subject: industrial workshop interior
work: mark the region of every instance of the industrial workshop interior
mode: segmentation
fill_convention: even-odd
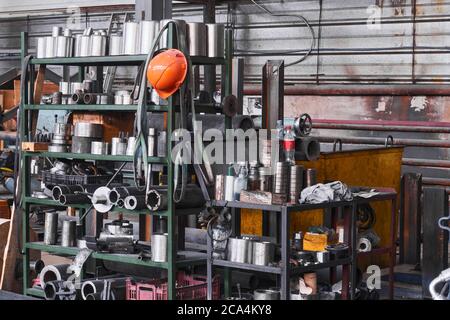
[[[426,0],[80,0],[0,1],[0,300],[35,301],[88,304],[83,300],[159,300],[169,314],[201,317],[264,316],[282,314],[284,304],[296,308],[320,301],[393,301],[389,302],[450,300],[449,236],[450,152],[450,85],[450,1]]]

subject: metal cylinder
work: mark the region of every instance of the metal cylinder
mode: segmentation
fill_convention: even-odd
[[[111,155],[126,155],[127,144],[124,139],[123,139],[119,137],[113,137],[111,143]]]
[[[57,298],[57,293],[63,290],[64,286],[64,281],[49,281],[51,282],[47,282],[43,287],[44,295],[46,300],[56,300]]]
[[[73,194],[78,191],[79,192],[84,192],[84,190],[83,186],[79,185],[55,185],[52,190],[52,194],[53,200],[58,201],[59,201],[61,195],[64,194]]]
[[[73,136],[72,139],[71,152],[74,153],[83,154],[87,154],[91,153],[91,143],[94,141],[98,141],[98,139],[97,138],[85,137]]]
[[[36,54],[37,58],[45,58],[46,56],[46,37],[41,37],[37,38],[37,43]]]
[[[276,165],[276,169],[274,178],[273,183],[273,191],[274,193],[283,194],[287,194],[288,190],[289,182],[289,164],[286,162],[277,162]]]
[[[70,94],[73,94],[80,91],[82,92],[84,90],[84,86],[83,82],[71,82],[70,85]]]
[[[96,104],[97,102],[97,95],[93,93],[85,93],[83,97],[83,100],[84,104],[91,105]]]
[[[146,202],[145,204],[146,197],[145,195],[142,195],[138,196],[127,196],[124,200],[124,205],[125,209],[130,210],[140,210],[146,208]]]
[[[280,292],[275,290],[263,289],[258,289],[254,291],[254,300],[279,300],[280,298]]]
[[[55,57],[55,52],[54,52],[56,45],[56,38],[52,37],[46,37],[46,41],[45,46],[46,44],[45,58],[51,58]]]
[[[104,125],[100,124],[85,122],[76,122],[74,126],[74,136],[81,137],[98,138],[102,138],[103,136],[103,126]]]
[[[121,35],[115,34],[110,36],[109,49],[109,55],[113,56],[122,54],[122,45],[123,39]]]
[[[106,54],[106,44],[107,38],[100,33],[101,32],[97,32],[92,35],[91,36],[91,56],[105,56]]]
[[[136,187],[126,187],[122,186],[120,187],[116,187],[109,192],[108,195],[108,199],[111,203],[116,204],[120,199],[124,199],[128,196],[132,195],[135,196],[144,195],[146,194],[145,190],[140,190]]]
[[[253,258],[252,263],[256,265],[267,266],[274,260],[274,246],[272,243],[268,242],[254,242],[253,245]]]
[[[303,183],[304,167],[300,165],[292,165],[294,166],[290,166],[289,191],[288,201],[292,204],[296,204],[299,198],[301,192],[303,188]]]
[[[317,184],[317,170],[315,169],[306,169],[304,172],[304,182],[303,184],[305,188],[308,187],[312,186],[316,184]]]
[[[168,238],[168,234],[166,233],[164,234],[153,234],[151,237],[151,260],[155,262],[167,262],[167,256]]]
[[[48,282],[54,281],[67,280],[70,274],[68,273],[67,272],[67,268],[71,265],[67,264],[60,264],[58,265],[46,265],[42,270],[40,273],[39,278],[41,287],[44,288],[45,284]]]
[[[272,168],[270,167],[260,167],[259,169],[258,167],[259,181],[259,190],[261,191],[272,192],[273,184]]]
[[[134,22],[125,22],[123,28],[123,54],[128,55],[134,55],[138,53],[137,47],[138,39],[138,23]]]
[[[136,143],[136,138],[134,137],[129,137],[127,142],[126,155],[131,156],[134,154],[134,151]]]
[[[72,94],[71,98],[73,103],[76,104],[84,104],[84,93],[80,90],[79,90]]]
[[[140,22],[139,29],[139,53],[142,54],[148,54],[151,52],[154,41],[157,36],[159,32],[159,21],[150,21],[144,20]]]
[[[187,23],[187,37],[188,41],[189,55],[194,56],[206,56],[207,52],[206,42],[207,36],[207,29],[205,24],[201,23]]]
[[[170,22],[174,22],[178,25],[178,29],[180,36],[181,34],[186,35],[186,31],[187,27],[186,28],[186,23],[184,20],[170,19],[164,19],[160,21],[160,30]],[[167,29],[163,34],[160,39],[160,48],[168,48],[169,46],[169,29]],[[174,46],[178,48],[178,44],[176,39],[174,39]]]
[[[87,195],[81,194],[61,194],[58,201],[63,205],[76,204],[87,204],[91,201],[90,200]]]
[[[297,160],[308,161],[313,161],[317,160],[320,156],[320,144],[319,140],[315,138],[305,137],[304,138],[296,139],[295,144],[295,159]]]
[[[97,141],[92,141],[91,144],[91,154],[104,155],[108,155],[109,151],[109,143],[105,142]]]
[[[80,288],[82,299],[84,300],[88,300],[86,296],[93,294],[101,294],[104,288],[104,280],[90,280],[82,282],[81,289]]]
[[[82,34],[78,34],[74,36],[73,47],[73,56],[76,57],[80,57],[81,55],[81,44]]]
[[[59,36],[57,37],[56,38],[56,57],[66,57],[68,56],[69,38],[64,36]]]
[[[66,247],[71,247],[76,246],[76,221],[72,220],[64,220],[63,222],[62,229],[61,242],[61,246]]]
[[[52,37],[57,37],[63,34],[63,28],[59,26],[53,26],[52,29]]]
[[[54,212],[47,212],[45,215],[44,236],[44,244],[49,245],[55,245],[57,241],[57,237],[58,217],[58,213]]]
[[[206,24],[207,32],[207,44],[208,42],[207,53],[208,57],[215,57],[224,58],[224,34],[225,28],[223,24]]]
[[[156,152],[155,144],[156,134],[155,136],[156,131],[155,128],[149,128],[148,143],[148,156],[150,157],[154,157]]]
[[[70,92],[70,83],[68,82],[61,81],[59,84],[59,91],[64,95],[68,95]]]
[[[248,264],[252,262],[253,254],[253,242],[249,239],[229,238],[228,243],[228,260],[233,262],[244,263]]]
[[[80,38],[79,56],[82,57],[86,57],[90,56],[91,50],[91,36],[87,35],[82,35]]]
[[[29,266],[30,270],[38,274],[42,271],[45,266],[45,264],[42,260],[38,259],[39,260],[31,261],[30,260]]]

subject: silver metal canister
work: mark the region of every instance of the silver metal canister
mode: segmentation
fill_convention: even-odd
[[[58,217],[58,213],[54,212],[47,212],[45,215],[44,236],[44,244],[49,245],[55,245],[57,241],[57,237]]]
[[[56,44],[55,45],[56,39],[57,38],[51,37],[46,37],[46,47],[45,58],[51,58],[55,57],[55,52],[54,52]]]
[[[192,56],[206,56],[207,52],[206,43],[207,36],[206,25],[202,23],[187,23],[187,34],[189,53]]]
[[[63,222],[62,229],[61,242],[61,246],[66,247],[74,247],[76,244],[76,221],[72,220],[64,220]]]
[[[139,53],[142,54],[146,54],[150,53],[155,39],[158,34],[159,30],[159,21],[153,21],[144,20],[140,22],[139,29]]]
[[[121,35],[120,35],[115,34],[110,36],[109,49],[109,55],[113,56],[116,55],[121,55],[122,53],[122,45],[123,39]]]
[[[253,252],[253,241],[249,239],[229,238],[228,243],[228,260],[233,262],[244,263],[248,264],[252,262]]]
[[[134,137],[129,137],[127,143],[126,155],[131,156],[134,154],[134,151],[136,143],[136,138]]]
[[[167,262],[167,255],[168,239],[168,235],[169,234],[166,233],[162,234],[153,234],[151,237],[151,260],[155,262]]]
[[[252,263],[256,265],[267,266],[274,260],[274,246],[272,243],[268,242],[254,242],[253,245],[253,259]]]
[[[217,57],[224,58],[224,34],[225,28],[223,24],[206,24],[207,32],[207,41],[208,45],[207,52],[208,57]]]
[[[123,31],[123,54],[128,55],[132,55],[137,54],[138,50],[137,51],[138,35],[138,27],[139,27],[138,23],[134,22],[127,22],[124,24]]]
[[[45,58],[46,56],[46,37],[41,37],[37,38],[37,45],[36,54],[37,58]]]
[[[80,137],[101,138],[103,137],[103,126],[100,124],[91,123],[87,122],[76,122],[74,126],[74,136]]]
[[[91,154],[103,155],[107,155],[109,151],[109,143],[105,142],[97,141],[93,141],[91,144]]]
[[[80,57],[81,55],[81,43],[83,35],[81,34],[76,34],[74,37],[74,43],[73,56],[76,57]]]
[[[91,37],[91,56],[105,56],[106,52],[106,37],[101,34],[101,32],[95,32]]]
[[[81,38],[80,42],[79,55],[81,57],[86,57],[90,56],[91,50],[91,37],[88,35],[82,35]]]
[[[63,36],[59,36],[57,37],[56,38],[56,57],[68,57],[68,53],[70,45],[69,43],[69,39],[71,39],[71,38]]]
[[[126,155],[127,144],[124,139],[123,139],[119,137],[113,137],[111,143],[111,155]]]
[[[150,157],[154,157],[155,155],[155,146],[156,132],[155,128],[149,128],[148,143],[148,156]]]

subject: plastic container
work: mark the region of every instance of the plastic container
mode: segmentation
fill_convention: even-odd
[[[126,300],[168,300],[168,288],[167,283],[160,280],[152,280],[148,282],[136,282],[130,279],[126,279]],[[207,296],[207,285],[206,276],[194,275],[190,276],[181,272],[177,274],[176,297],[177,300],[206,300]],[[216,300],[220,299],[220,278],[216,275],[212,282],[212,299]]]

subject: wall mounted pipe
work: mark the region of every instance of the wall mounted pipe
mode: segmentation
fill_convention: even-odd
[[[332,136],[315,136],[321,142],[332,143],[335,141],[340,139],[344,144],[356,144],[379,145],[385,145],[387,139],[383,138],[361,137],[354,137]],[[411,147],[429,147],[446,148],[450,148],[450,141],[443,140],[419,139],[412,139],[394,138],[393,145]]]

